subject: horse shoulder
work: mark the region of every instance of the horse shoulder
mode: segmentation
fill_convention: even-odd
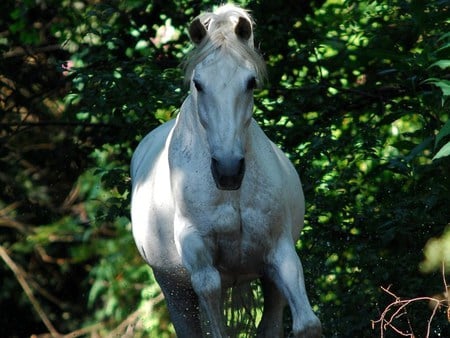
[[[252,143],[252,151],[256,160],[256,165],[258,166],[259,170],[263,172],[265,176],[264,179],[268,180],[273,183],[274,186],[281,186],[285,191],[285,186],[291,186],[296,190],[301,189],[301,183],[297,172],[293,164],[282,150],[270,140],[260,127],[255,122],[252,126],[251,130],[253,142]]]
[[[176,260],[175,255],[176,251],[173,245],[173,231],[170,225],[173,221],[173,210],[172,200],[168,186],[169,182],[167,152],[167,143],[172,129],[175,122],[172,120],[160,126],[145,136],[136,149],[132,159],[131,171],[132,181],[132,199],[131,212],[133,236],[141,254],[151,266],[163,265]],[[159,243],[166,243],[162,248]]]
[[[298,237],[299,230],[303,225],[304,209],[304,197],[302,188],[300,178],[293,164],[283,151],[269,139],[259,126],[252,125],[253,141],[253,151],[256,161],[254,171],[258,173],[258,177],[256,179],[259,183],[257,188],[258,192],[258,198],[252,198],[253,203],[258,203],[262,206],[265,213],[274,215],[276,219],[281,220],[286,223],[285,226],[290,227],[294,238]]]

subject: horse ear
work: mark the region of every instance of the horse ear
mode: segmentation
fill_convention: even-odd
[[[245,18],[243,17],[239,17],[239,20],[235,28],[235,32],[237,36],[244,40],[249,40],[252,34],[252,26],[250,22]]]
[[[201,22],[199,18],[196,18],[191,24],[189,28],[189,35],[192,41],[196,44],[200,44],[201,42],[207,34],[206,28],[205,27]]]

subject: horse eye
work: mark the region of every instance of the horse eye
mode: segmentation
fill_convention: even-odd
[[[202,86],[197,80],[193,80],[195,88],[196,88],[198,92],[202,92],[203,91],[203,87]]]
[[[256,88],[256,79],[257,78],[253,77],[249,79],[247,83],[247,90],[252,90]]]

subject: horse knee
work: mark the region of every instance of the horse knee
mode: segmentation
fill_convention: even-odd
[[[215,296],[221,293],[221,280],[219,272],[211,266],[212,267],[205,267],[199,270],[192,272],[191,276],[191,280],[193,288],[199,297],[204,296],[208,297],[211,296]]]

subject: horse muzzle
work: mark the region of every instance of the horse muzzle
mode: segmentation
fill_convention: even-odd
[[[216,184],[217,188],[221,190],[238,190],[240,187],[244,176],[245,170],[245,160],[243,157],[235,158],[231,158],[220,160],[212,156],[211,163],[211,167],[212,175]]]

